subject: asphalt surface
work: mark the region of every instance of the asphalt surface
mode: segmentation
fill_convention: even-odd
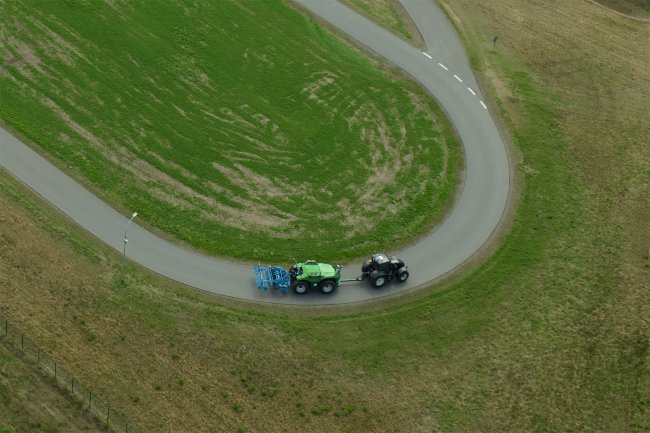
[[[333,0],[294,0],[312,13],[402,69],[423,85],[442,105],[457,130],[464,147],[466,167],[463,189],[455,205],[444,222],[417,243],[397,253],[408,265],[411,277],[404,283],[389,282],[383,289],[373,290],[367,282],[343,283],[334,294],[326,296],[316,292],[305,295],[283,294],[276,291],[262,292],[256,288],[251,266],[214,259],[178,246],[158,237],[137,225],[137,217],[128,229],[127,257],[154,272],[192,287],[230,297],[260,302],[306,305],[319,305],[353,303],[384,297],[430,283],[459,267],[483,247],[497,227],[505,209],[509,191],[509,164],[504,144],[482,98],[457,35],[440,9],[430,0],[402,0],[402,4],[413,18],[427,46],[427,51],[423,52],[409,45],[391,33]],[[124,246],[124,235],[130,215],[123,216],[89,192],[5,130],[0,128],[0,165],[92,234],[121,253]],[[360,263],[343,267],[343,278],[353,278],[360,273]]]

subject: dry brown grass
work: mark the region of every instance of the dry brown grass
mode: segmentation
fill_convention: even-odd
[[[20,351],[10,346],[6,348],[0,340],[0,431],[15,433],[79,433],[83,432],[94,433],[104,431],[99,422],[90,415],[68,396],[61,392],[50,377],[36,373],[34,363],[22,357]]]
[[[526,345],[494,347],[473,360],[467,370],[476,371],[479,362],[495,373],[487,386],[494,393],[471,424],[475,428],[482,420],[491,426],[481,431],[541,431],[550,420],[580,430],[590,423],[592,431],[649,431],[650,425],[647,408],[650,362],[647,346],[650,336],[648,295],[648,247],[650,243],[650,192],[648,187],[650,119],[647,115],[650,97],[650,26],[588,2],[550,2],[449,0],[444,1],[480,63],[483,86],[498,97],[500,105],[516,131],[530,119],[522,118],[521,108],[526,101],[512,92],[513,85],[504,72],[517,68],[529,72],[533,81],[553,97],[550,108],[559,114],[557,127],[565,141],[576,181],[588,186],[582,197],[567,196],[564,201],[578,200],[581,220],[573,227],[561,228],[567,235],[557,245],[548,247],[546,264],[538,270],[530,270],[528,292],[545,294],[542,299],[530,301],[529,313],[537,312],[526,328],[518,330]],[[569,303],[553,312],[551,293],[559,286],[572,287]],[[492,333],[498,342],[501,326],[508,326],[508,313],[517,300],[509,300]],[[551,344],[547,334],[540,333],[539,323],[554,323],[556,343]],[[524,153],[522,170],[530,175],[543,177],[530,162]],[[596,424],[593,420],[609,409],[613,417]],[[466,383],[475,388],[482,380],[480,372]],[[578,319],[579,305],[590,305],[583,318]],[[497,53],[490,51],[493,36],[498,35]],[[581,282],[587,273],[594,276]],[[551,259],[563,256],[565,261]]]

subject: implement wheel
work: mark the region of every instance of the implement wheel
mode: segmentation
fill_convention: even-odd
[[[335,290],[336,286],[336,285],[335,281],[331,280],[324,280],[319,283],[319,285],[320,291],[324,294],[330,294]]]
[[[298,281],[293,284],[293,290],[296,294],[300,294],[300,295],[304,294],[308,291],[309,287],[309,283],[308,283],[304,281]]]

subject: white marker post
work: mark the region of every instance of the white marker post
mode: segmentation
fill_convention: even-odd
[[[122,262],[121,266],[120,279],[123,284],[124,281],[124,271],[126,255],[126,247],[128,242],[127,233],[128,229],[134,218],[138,215],[137,212],[134,212],[131,217],[127,224],[124,232],[123,245],[123,251]]]

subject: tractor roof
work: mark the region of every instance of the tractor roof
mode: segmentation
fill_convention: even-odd
[[[373,257],[374,261],[379,264],[381,264],[386,263],[390,261],[386,254],[375,254]]]

